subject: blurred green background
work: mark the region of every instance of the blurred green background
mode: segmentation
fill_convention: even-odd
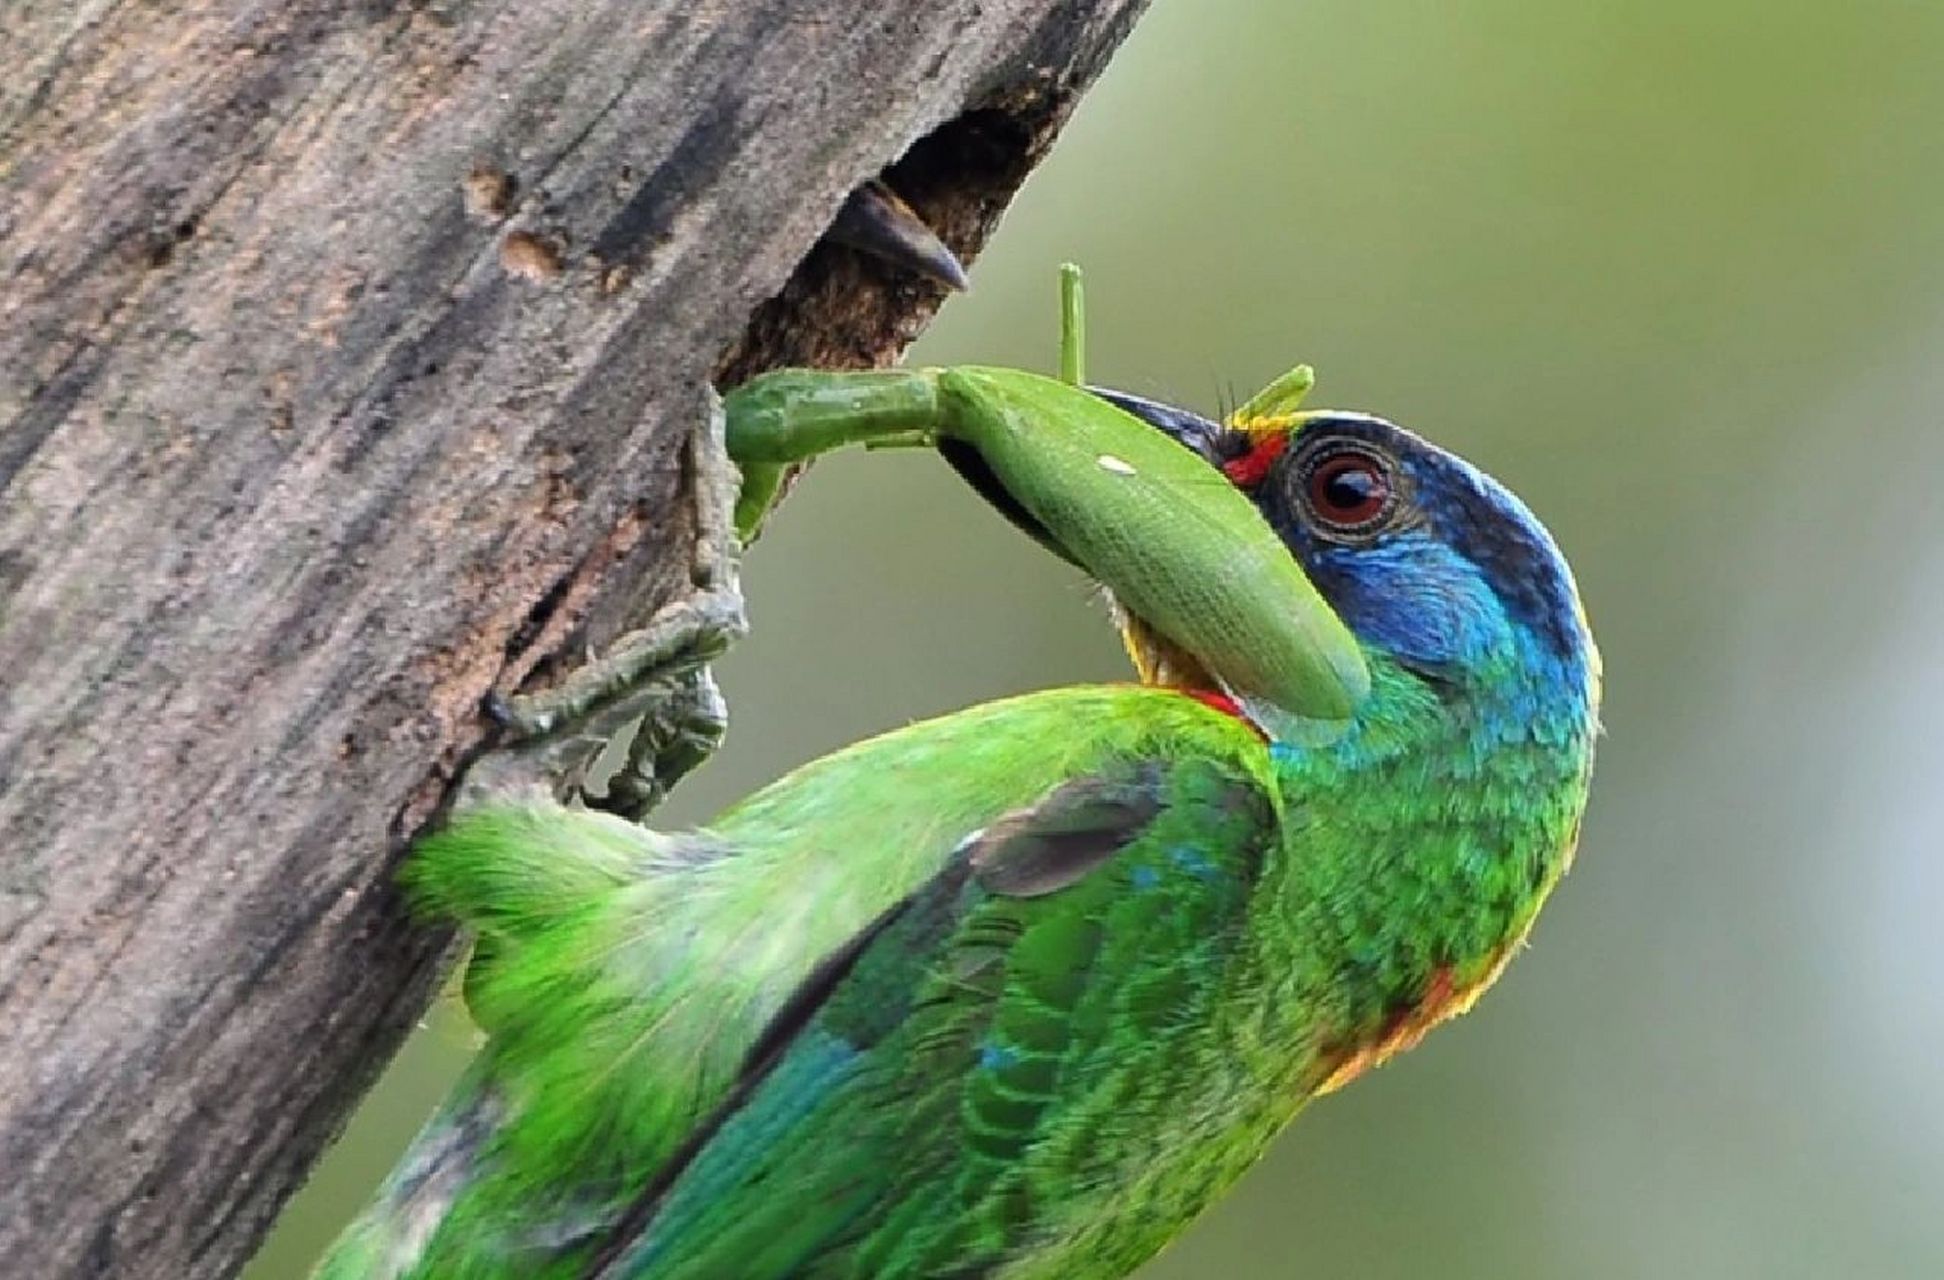
[[[1376,411],[1432,435],[1510,482],[1548,522],[1574,562],[1608,660],[1607,730],[1579,862],[1507,979],[1472,1016],[1307,1115],[1231,1197],[1144,1275],[1188,1277],[1934,1277],[1944,1265],[1944,499],[1944,6],[1928,3],[1603,2],[1158,0],[976,265],[974,293],[951,302],[912,359],[1052,367],[1056,262],[1071,256],[1088,268],[1093,378],[1203,409],[1304,359],[1322,375],[1313,403]],[[726,750],[683,788],[666,819],[692,822],[799,762],[889,725],[1017,690],[1125,675],[1116,645],[1086,586],[982,508],[932,458],[874,454],[819,465],[746,566],[755,633],[719,669],[736,717]],[[443,1004],[290,1211],[251,1276],[297,1277],[390,1164],[466,1056],[469,1031]]]

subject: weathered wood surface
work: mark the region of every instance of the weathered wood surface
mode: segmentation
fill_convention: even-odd
[[[386,876],[485,733],[477,706],[683,590],[690,542],[680,451],[709,379],[788,362],[868,363],[895,353],[938,299],[934,289],[815,242],[847,191],[903,155],[892,181],[962,250],[974,245],[1138,11],[1141,0],[297,0],[16,0],[0,38],[0,568],[0,1275],[185,1277],[232,1273],[425,1002],[445,939],[402,920]]]

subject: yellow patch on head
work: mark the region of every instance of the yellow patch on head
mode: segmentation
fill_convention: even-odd
[[[1297,413],[1247,414],[1241,409],[1227,417],[1225,425],[1231,430],[1240,432],[1248,436],[1253,443],[1260,443],[1267,438],[1287,434],[1293,430],[1302,415]]]

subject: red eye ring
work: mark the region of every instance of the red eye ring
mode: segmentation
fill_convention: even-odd
[[[1330,530],[1345,532],[1364,532],[1382,521],[1392,511],[1394,491],[1389,471],[1382,459],[1362,449],[1337,449],[1316,461],[1308,470],[1303,490],[1307,505],[1318,523]]]

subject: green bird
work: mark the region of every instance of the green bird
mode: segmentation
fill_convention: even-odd
[[[1571,575],[1552,539],[1517,497],[1464,461],[1378,417],[1296,408],[1309,376],[1299,369],[1223,420],[1079,384],[1077,297],[1069,315],[1065,381],[987,369],[767,375],[728,397],[727,447],[745,466],[744,531],[760,518],[784,463],[861,439],[932,444],[1009,518],[1108,587],[1140,682],[1045,690],[905,727],[804,766],[689,833],[660,833],[610,814],[534,798],[488,797],[422,843],[405,871],[418,906],[475,932],[465,998],[488,1039],[478,1061],[320,1271],[325,1277],[621,1277],[750,1280],[778,1277],[1121,1277],[1148,1260],[1249,1168],[1298,1111],[1469,1007],[1502,970],[1573,855],[1591,770],[1600,669]]]

